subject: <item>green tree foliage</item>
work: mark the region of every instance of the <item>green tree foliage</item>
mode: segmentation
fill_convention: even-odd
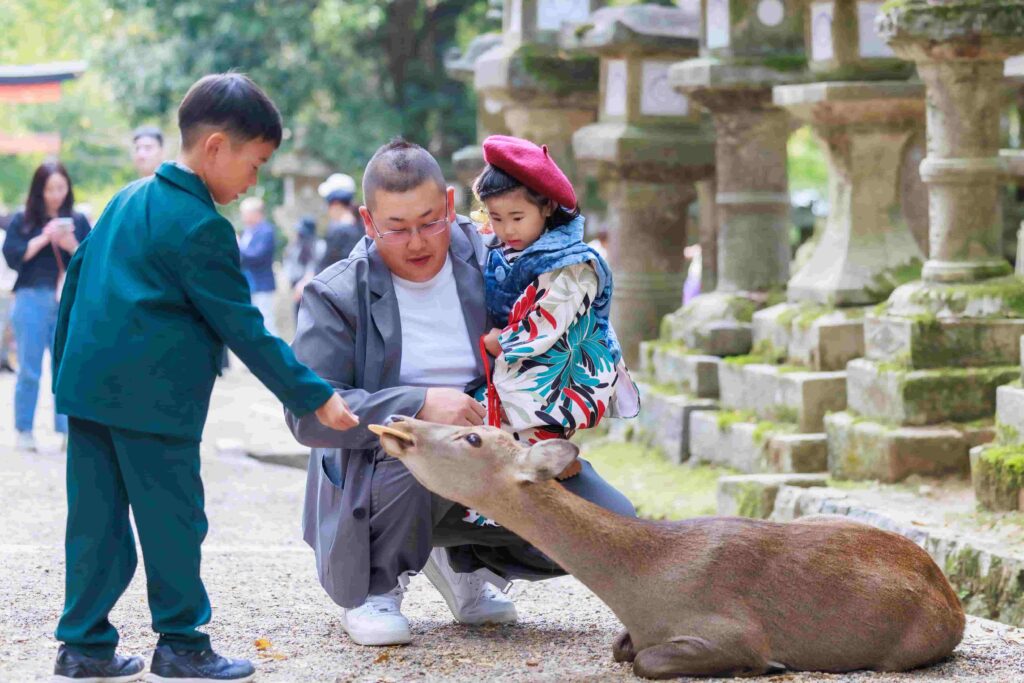
[[[102,73],[92,65],[99,40],[113,14],[103,0],[20,0],[13,2],[5,0],[0,15],[0,64],[26,64],[81,60],[89,61],[90,67],[83,76],[62,86],[63,96],[58,104],[0,104],[0,130],[13,134],[40,132],[59,133],[62,139],[61,157],[75,183],[77,199],[91,203],[98,211],[113,192],[133,177],[128,154],[127,122]],[[33,169],[43,160],[41,155],[0,156],[0,200],[12,208],[23,203]]]
[[[485,29],[486,0],[387,0],[289,0],[107,0],[120,17],[119,30],[113,31],[103,51],[105,67],[118,99],[133,120],[167,116],[196,77],[232,69],[248,73],[275,98],[292,131],[303,131],[302,145],[342,169],[358,170],[377,146],[397,133],[428,147],[443,159],[474,136],[474,103],[465,86],[448,78],[442,66],[445,51]]]

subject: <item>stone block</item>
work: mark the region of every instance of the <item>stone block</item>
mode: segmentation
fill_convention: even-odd
[[[816,371],[835,371],[845,369],[846,363],[864,355],[863,321],[866,309],[862,307],[837,308],[807,303],[784,303],[756,312],[753,317],[753,348],[755,353],[780,362],[803,366]]]
[[[846,372],[807,372],[795,370],[790,367],[759,364],[736,364],[725,360],[719,367],[719,383],[721,403],[726,408],[751,411],[763,419],[796,423],[800,432],[823,432],[823,418],[826,413],[846,410]]]
[[[700,328],[694,328],[688,331],[683,338],[684,343],[691,348],[697,349],[709,355],[720,356],[742,355],[749,352],[752,346],[752,324],[732,321],[716,321],[711,322]]]
[[[774,465],[769,456],[776,438],[791,434],[796,426],[783,423],[735,421],[735,413],[719,411],[691,412],[689,423],[689,442],[690,458],[694,461],[730,467],[741,472],[754,473],[773,471]]]
[[[1024,446],[983,445],[971,449],[970,454],[971,478],[976,498],[979,504],[986,509],[996,511],[1009,511],[1024,510]]]
[[[641,396],[642,408],[636,420],[633,437],[660,449],[671,462],[680,463],[690,459],[689,438],[690,414],[694,411],[713,411],[717,406],[714,402],[706,399],[699,399],[682,393],[676,394],[667,393],[649,384],[637,383]]]
[[[643,375],[653,380],[655,384],[679,386],[684,392],[699,398],[717,398],[719,393],[718,386],[718,365],[722,362],[719,357],[691,353],[684,347],[677,344],[656,341],[641,343],[641,370]]]
[[[865,321],[865,357],[877,361],[903,364],[916,369],[926,369],[948,367],[981,367],[1019,365],[1021,358],[1020,338],[1024,331],[1024,319],[959,319],[947,320],[931,317],[919,319],[886,315],[882,316],[868,316]]]
[[[1020,372],[1019,366],[987,367],[953,367],[936,370],[910,370],[889,367],[874,361],[859,359],[848,363],[847,399],[850,410],[868,418],[905,425],[930,425],[948,421],[965,422],[992,416],[995,412],[996,387],[1016,379]]]
[[[793,486],[802,488],[827,486],[828,475],[823,472],[813,474],[762,474],[727,476],[720,478],[717,484],[717,514],[724,516],[737,516],[764,519],[768,518],[772,513],[779,490],[784,486]]]
[[[788,352],[788,362],[806,366],[815,371],[835,371],[844,370],[848,362],[864,355],[864,330],[863,309],[854,308],[836,310],[816,318],[806,327],[801,326],[798,320],[794,328]]]
[[[899,427],[863,419],[848,412],[830,414],[824,419],[828,441],[828,470],[834,478],[853,480],[877,479],[886,482],[898,482],[913,474],[934,476],[949,475],[966,476],[970,469],[969,452],[972,447],[993,440],[995,433],[994,428],[965,425],[948,425],[924,427]]]
[[[826,471],[828,466],[828,446],[827,439],[824,433],[813,433],[809,434],[782,434],[774,436],[768,444],[767,459],[767,468],[774,472],[793,473],[810,473]]]
[[[752,331],[752,343],[758,354],[769,357],[778,362],[786,361],[793,333],[793,322],[801,310],[801,306],[796,304],[782,303],[758,311],[753,314]]]
[[[1024,444],[1024,389],[1017,383],[998,387],[996,391],[996,423],[1000,442],[1007,445]]]

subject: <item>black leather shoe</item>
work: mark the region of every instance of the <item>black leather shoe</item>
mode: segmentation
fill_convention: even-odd
[[[147,681],[154,683],[173,683],[186,679],[191,683],[214,683],[220,681],[233,681],[237,683],[246,683],[255,677],[255,669],[248,660],[236,660],[223,657],[210,650],[177,652],[169,645],[158,645],[154,653]]]
[[[96,683],[128,683],[142,679],[145,666],[144,660],[140,657],[124,657],[115,654],[112,659],[101,659],[90,657],[69,648],[65,645],[60,645],[54,669],[53,682]]]

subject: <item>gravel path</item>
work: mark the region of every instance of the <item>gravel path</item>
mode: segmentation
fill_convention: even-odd
[[[421,577],[414,578],[403,609],[412,622],[415,640],[411,646],[379,649],[354,646],[343,636],[338,619],[340,610],[324,594],[315,578],[312,552],[300,541],[298,525],[304,479],[301,471],[256,463],[240,456],[216,456],[211,445],[219,438],[240,438],[249,443],[288,442],[272,398],[244,372],[234,371],[218,384],[204,451],[203,477],[206,483],[210,533],[204,548],[204,575],[215,611],[209,630],[217,647],[226,654],[256,659],[262,681],[288,682],[405,681],[634,681],[628,666],[612,663],[609,645],[620,627],[611,612],[575,579],[567,578],[533,584],[519,583],[513,591],[522,620],[515,626],[471,628],[455,625],[438,593]],[[0,496],[6,510],[0,521],[0,683],[46,680],[57,647],[51,635],[61,608],[63,579],[64,457],[56,451],[56,437],[42,433],[50,452],[30,456],[14,451],[9,399],[0,410]],[[931,669],[901,675],[857,674],[853,675],[785,674],[762,679],[769,681],[1024,681],[1024,632],[972,618],[967,637],[951,661]],[[111,618],[122,631],[122,652],[148,655],[154,643],[145,602],[144,576],[141,569]],[[11,397],[14,388],[10,375],[1,375],[0,396]],[[37,423],[48,422],[48,401],[44,401]]]

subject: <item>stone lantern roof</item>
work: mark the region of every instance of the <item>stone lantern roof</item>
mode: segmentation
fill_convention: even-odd
[[[606,7],[595,12],[587,24],[577,27],[570,27],[563,31],[560,42],[564,48],[585,50],[598,54],[637,55],[692,52],[695,56],[699,48],[700,16],[697,11],[651,5],[640,5],[623,7]]]

